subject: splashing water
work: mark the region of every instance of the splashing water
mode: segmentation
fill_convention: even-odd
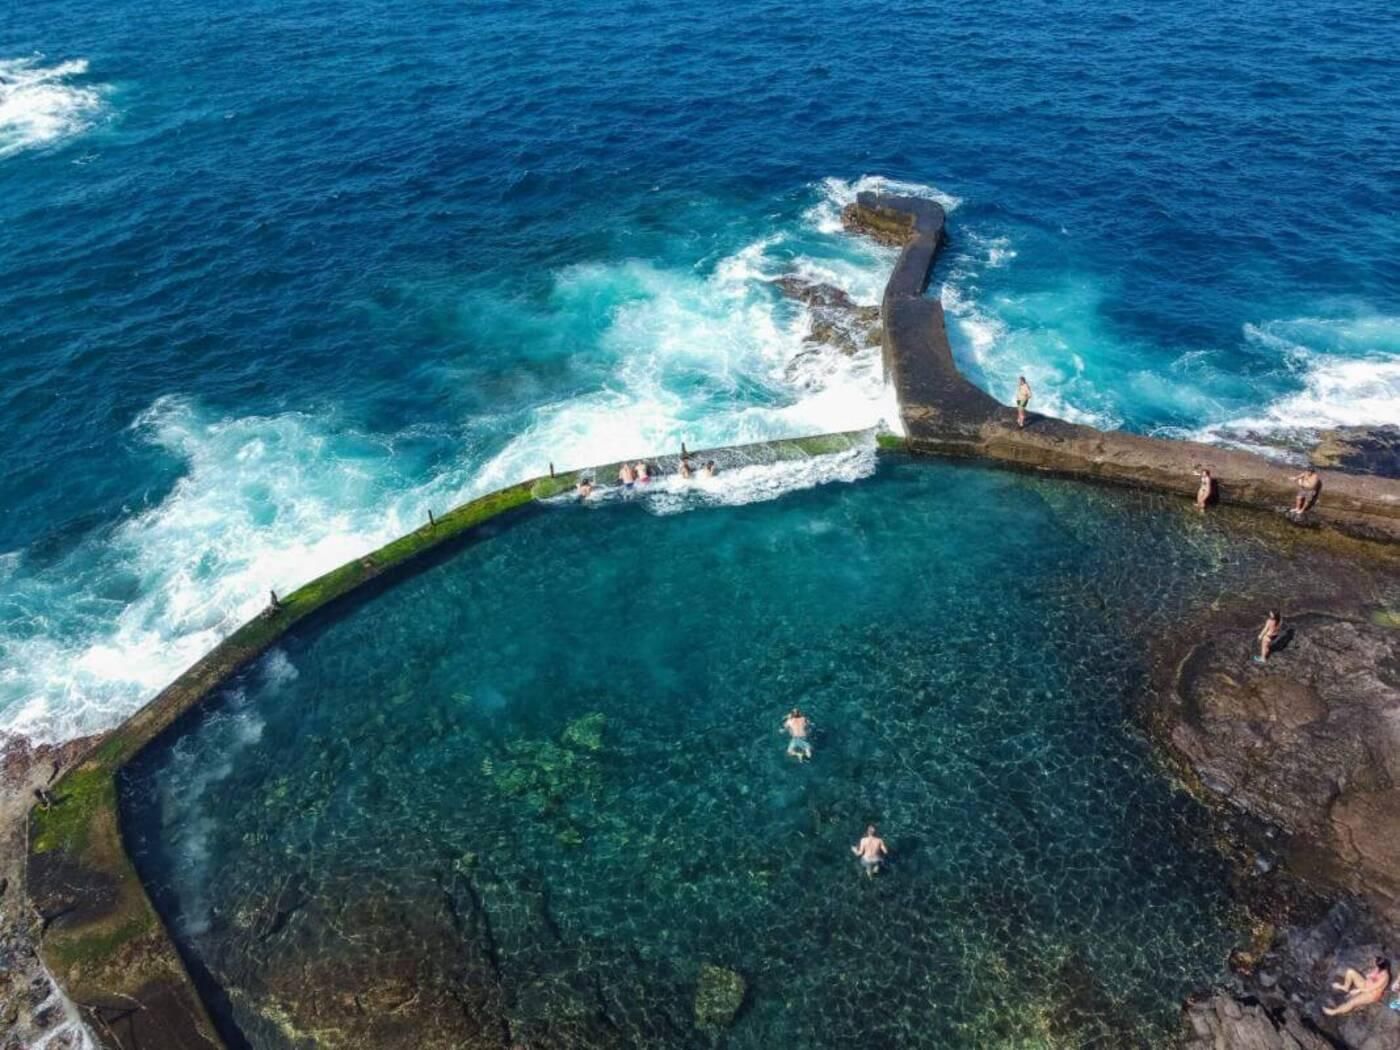
[[[837,284],[863,304],[877,301],[893,253],[824,229],[825,215],[880,179],[824,182],[818,201],[797,223],[768,233],[706,267],[668,268],[637,261],[575,265],[557,272],[549,300],[551,323],[571,331],[597,330],[590,353],[607,364],[595,388],[496,420],[484,440],[472,429],[414,427],[383,435],[308,411],[222,419],[186,398],[163,397],[135,421],[131,437],[184,465],[179,482],[153,507],[81,539],[54,560],[21,549],[0,556],[7,591],[0,598],[0,732],[56,741],[100,730],[116,723],[263,606],[269,588],[284,592],[409,530],[427,514],[548,470],[582,467],[629,457],[759,441],[899,423],[875,346],[853,354],[807,341],[812,317],[804,305],[783,299],[770,282],[785,274]],[[658,513],[762,499],[829,480],[853,480],[874,468],[872,451],[818,463],[755,465],[683,491],[669,484],[659,486],[651,505]],[[900,192],[938,192],[905,183]]]
[[[90,126],[101,109],[104,87],[72,83],[88,73],[88,62],[82,59],[66,61],[50,66],[41,65],[39,57],[0,60],[0,160],[28,149],[47,146],[80,133]]]

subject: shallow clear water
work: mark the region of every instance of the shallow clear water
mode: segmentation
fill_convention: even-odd
[[[1194,844],[1202,816],[1157,770],[1133,719],[1146,687],[1143,648],[1149,638],[1249,588],[1269,602],[1304,582],[1321,596],[1355,586],[1319,551],[1302,557],[1223,515],[1202,519],[1170,500],[896,457],[856,484],[837,481],[771,501],[727,507],[682,495],[547,506],[312,632],[292,636],[176,738],[147,753],[124,784],[127,825],[139,866],[185,948],[236,994],[240,1020],[255,1046],[285,1045],[267,1016],[297,1017],[319,978],[349,997],[405,941],[460,986],[480,988],[526,1045],[708,1045],[689,1019],[698,966],[705,961],[740,971],[750,996],[726,1046],[848,1046],[867,1028],[881,1046],[1141,1046],[1166,1038],[1184,994],[1218,977],[1239,931],[1219,858]],[[785,757],[778,722],[797,703],[816,721],[815,760],[802,766]],[[894,851],[887,873],[864,880],[848,848],[876,820]],[[493,964],[457,957],[465,940],[446,913],[479,915],[498,949]],[[337,977],[331,959],[359,960]],[[578,1018],[606,1014],[603,1030]]]
[[[1393,421],[1400,403],[1400,242],[1395,20],[1389,3],[988,3],[924,9],[762,0],[739,9],[656,0],[393,5],[259,0],[232,8],[202,0],[34,0],[0,21],[0,685],[0,729],[56,739],[112,725],[251,612],[270,586],[286,590],[463,497],[546,468],[699,445],[868,424],[880,415],[875,356],[821,353],[792,368],[810,319],[761,279],[791,270],[832,280],[873,302],[889,256],[834,234],[836,209],[873,172],[953,202],[950,254],[938,277],[960,360],[999,397],[1024,370],[1044,410],[1147,430],[1195,431],[1235,422],[1266,436],[1327,423]]]

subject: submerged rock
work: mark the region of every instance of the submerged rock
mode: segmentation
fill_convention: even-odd
[[[1400,479],[1400,425],[1387,425],[1376,427],[1346,427],[1321,432],[1318,444],[1309,457],[1312,464],[1319,467]]]
[[[724,1027],[731,1024],[742,1006],[746,990],[746,983],[743,977],[735,971],[708,963],[701,964],[694,1004],[694,1014],[697,1025],[704,1027]]]

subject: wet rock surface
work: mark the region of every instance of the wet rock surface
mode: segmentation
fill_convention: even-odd
[[[811,313],[812,325],[804,341],[814,348],[800,353],[788,368],[789,378],[799,377],[808,357],[816,353],[816,347],[831,346],[848,356],[880,344],[882,333],[879,307],[859,304],[843,289],[829,284],[810,281],[795,275],[785,275],[772,282],[786,297],[805,304]]]
[[[87,738],[59,746],[35,745],[26,740],[15,738],[0,742],[0,1050],[20,1050],[45,1040],[47,1050],[82,1046],[83,1033],[72,1008],[62,997],[42,966],[37,950],[43,922],[26,899],[24,879],[25,821],[36,790],[47,790],[61,771],[94,742]]]
[[[1216,995],[1205,1001],[1189,1004],[1184,1012],[1182,1050],[1324,1050],[1334,1050],[1334,1044],[1306,1025],[1294,1010],[1286,1009],[1276,1015],[1257,1002],[1240,1000],[1226,995]]]
[[[1342,1047],[1375,1049],[1400,1047],[1400,1013],[1381,1004],[1329,1019],[1321,1010],[1337,1000],[1330,984],[1349,967],[1365,972],[1376,956],[1400,953],[1400,630],[1353,608],[1306,613],[1286,620],[1283,643],[1263,666],[1253,661],[1255,630],[1230,613],[1205,626],[1179,664],[1161,728],[1166,741],[1204,796],[1219,803],[1223,839],[1240,864],[1236,888],[1260,923],[1263,944],[1257,952],[1237,953],[1231,987],[1185,1007],[1181,1042],[1190,1050],[1307,1050]]]
[[[1400,631],[1363,621],[1310,613],[1287,621],[1282,647],[1263,665],[1252,661],[1253,632],[1247,629],[1223,630],[1197,646],[1181,665],[1171,745],[1188,762],[1207,790],[1284,831],[1283,851],[1292,871],[1338,890],[1365,896],[1385,919],[1400,921]]]
[[[1311,463],[1317,467],[1331,468],[1353,473],[1372,474],[1390,478],[1400,478],[1400,424],[1377,427],[1353,427],[1339,428],[1322,432],[1319,442],[1309,456]]]

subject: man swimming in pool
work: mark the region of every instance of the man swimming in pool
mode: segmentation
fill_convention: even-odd
[[[627,463],[623,463],[620,468],[618,474],[618,481],[625,487],[630,487],[634,484],[636,477],[633,467]]]
[[[867,877],[873,877],[880,869],[884,858],[888,855],[889,851],[887,846],[883,839],[878,836],[876,826],[872,824],[867,826],[865,834],[858,845],[851,847],[852,851],[860,860],[863,869]]]
[[[786,717],[781,728],[789,734],[790,738],[786,753],[800,761],[809,760],[812,756],[812,747],[808,737],[810,723],[807,717],[797,708],[793,708]]]
[[[717,475],[718,469],[714,460],[708,460],[703,467],[703,474],[707,477],[714,477]]]
[[[581,501],[589,499],[593,492],[593,484],[591,479],[583,478],[576,484],[576,492],[578,497]]]
[[[1295,515],[1300,516],[1312,508],[1316,503],[1322,490],[1322,482],[1320,477],[1314,469],[1310,468],[1293,478],[1299,489],[1292,512]]]
[[[1374,966],[1364,975],[1350,968],[1345,971],[1342,981],[1333,983],[1332,987],[1346,995],[1343,1001],[1335,1007],[1324,1007],[1322,1012],[1328,1016],[1344,1015],[1359,1008],[1377,1003],[1382,999],[1391,982],[1391,966],[1389,960],[1383,957],[1376,957]]]

